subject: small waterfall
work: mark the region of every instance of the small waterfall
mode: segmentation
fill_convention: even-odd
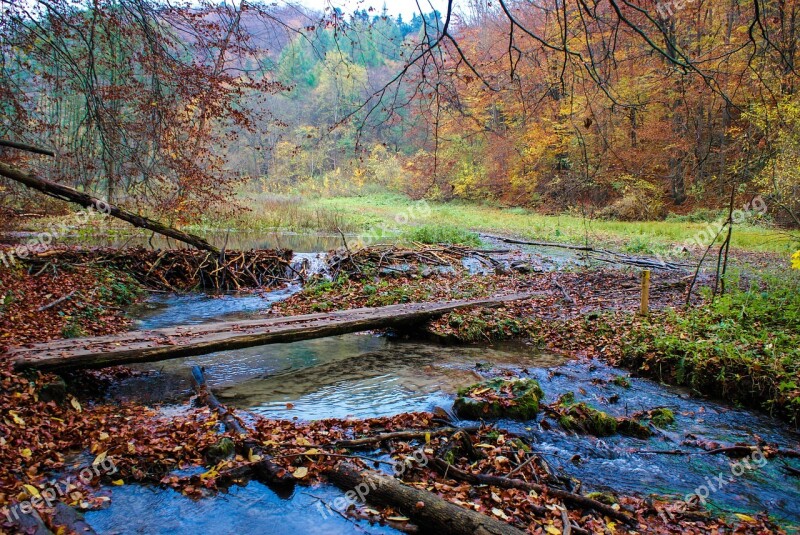
[[[316,275],[320,275],[324,277],[328,277],[328,265],[327,261],[328,257],[328,253],[294,253],[291,262],[291,269],[288,270],[288,276],[299,282],[303,282]]]

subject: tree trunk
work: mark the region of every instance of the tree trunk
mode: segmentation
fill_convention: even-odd
[[[49,196],[77,204],[85,208],[91,208],[125,221],[139,228],[143,228],[174,239],[200,249],[219,254],[219,250],[200,237],[177,230],[145,217],[125,211],[100,199],[70,187],[53,182],[19,170],[0,161],[0,175],[43,193]]]
[[[511,525],[495,518],[459,506],[449,502],[430,492],[408,486],[393,478],[370,470],[360,470],[352,464],[344,463],[325,473],[329,480],[341,489],[357,493],[371,503],[396,507],[417,524],[426,533],[436,533],[440,535],[523,535],[522,531]]]
[[[494,307],[517,301],[529,299],[535,294],[524,293],[497,296],[481,299],[426,303],[410,303],[374,308],[364,308],[296,316],[225,322],[143,331],[135,331],[100,337],[60,340],[14,349],[8,352],[18,369],[32,368],[63,371],[73,369],[106,367],[137,362],[151,362],[277,343],[293,342],[363,331],[420,324],[456,310],[474,307]]]
[[[200,400],[211,409],[218,413],[229,432],[235,433],[243,441],[243,445],[246,450],[250,450],[250,454],[260,456],[261,460],[252,469],[258,480],[268,485],[278,492],[287,488],[291,488],[296,483],[296,479],[287,470],[271,461],[271,457],[264,452],[256,441],[251,439],[248,432],[226,406],[215,397],[208,386],[202,369],[198,366],[194,366],[192,370],[194,386]],[[275,485],[281,488],[276,489]]]

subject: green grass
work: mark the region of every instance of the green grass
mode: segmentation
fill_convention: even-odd
[[[338,231],[365,236],[365,244],[397,239],[427,243],[440,242],[478,245],[477,232],[508,235],[535,240],[608,246],[634,254],[652,254],[668,252],[675,244],[683,244],[708,228],[718,212],[705,210],[685,216],[671,216],[663,221],[625,222],[586,218],[573,214],[543,215],[520,208],[510,208],[457,201],[446,203],[412,200],[399,194],[375,194],[347,197],[305,199],[298,196],[286,196],[242,191],[237,197],[237,202],[248,210],[233,210],[225,216],[204,216],[192,224],[181,227],[191,232],[234,230],[263,232],[273,230],[308,232],[322,231],[327,232]],[[743,224],[735,227],[732,244],[734,248],[754,251],[790,253],[798,249],[797,238],[767,227]],[[115,220],[101,219],[87,226],[86,232],[108,232],[118,227],[131,228]],[[63,216],[31,221],[32,230],[39,230],[71,216]]]
[[[425,202],[421,204],[400,195],[385,194],[372,196],[323,198],[309,203],[315,208],[337,213],[354,228],[360,227],[365,231],[371,228],[393,229],[401,235],[414,233],[413,227],[428,226],[460,229],[464,231],[504,234],[537,240],[572,243],[609,244],[632,253],[656,253],[666,251],[674,245],[684,243],[708,227],[708,223],[679,220],[636,222],[624,222],[585,218],[574,215],[543,215],[512,208],[506,208],[459,202],[441,203]],[[782,253],[793,252],[798,246],[786,234],[766,227],[747,225],[737,225],[733,234],[732,247],[741,249]]]
[[[748,406],[756,406],[796,421],[800,420],[800,299],[800,273],[785,272],[779,275],[765,275],[745,290],[737,289],[731,280],[731,291],[707,304],[681,312],[671,311],[653,315],[648,321],[631,323],[628,332],[622,335],[622,364],[643,373],[674,384],[689,386],[697,391]]]
[[[420,226],[412,226],[406,229],[400,234],[400,238],[407,241],[428,244],[436,244],[440,243],[479,246],[481,245],[481,241],[477,233],[459,227],[448,225],[442,225],[424,224]]]

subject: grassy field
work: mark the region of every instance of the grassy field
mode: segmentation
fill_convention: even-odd
[[[439,203],[413,200],[397,194],[377,194],[348,197],[306,199],[296,196],[281,196],[248,192],[239,194],[238,204],[244,208],[225,218],[205,216],[183,229],[199,233],[223,230],[233,230],[263,232],[278,230],[302,232],[341,232],[362,237],[364,243],[394,240],[430,243],[447,242],[474,245],[479,244],[477,232],[499,234],[543,241],[600,245],[631,253],[653,254],[665,252],[677,244],[690,244],[695,236],[702,236],[699,242],[705,245],[718,227],[724,216],[713,212],[668,218],[664,221],[628,222],[595,219],[572,214],[544,215],[517,208],[509,208],[461,202]],[[790,254],[799,248],[798,238],[764,224],[744,224],[736,225],[733,237],[733,247],[737,249]],[[112,232],[116,229],[130,230],[129,226],[114,220],[105,219],[93,222],[77,232]],[[40,230],[60,221],[73,222],[69,215],[31,221],[26,227],[30,230]]]
[[[686,242],[709,228],[713,223],[675,220],[640,222],[623,222],[584,218],[576,215],[542,215],[515,208],[511,209],[460,203],[419,203],[397,195],[375,195],[359,197],[339,198],[325,198],[309,202],[310,207],[336,214],[351,227],[394,230],[401,236],[419,234],[417,227],[441,227],[447,232],[466,231],[503,234],[538,240],[574,243],[608,244],[629,252],[655,253]],[[786,253],[795,251],[798,243],[785,233],[762,226],[743,224],[736,226],[733,236],[733,246],[740,249]]]

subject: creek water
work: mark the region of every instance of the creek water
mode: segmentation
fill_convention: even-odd
[[[710,483],[708,506],[717,513],[768,511],[792,531],[800,525],[800,479],[785,475],[782,459],[772,459],[762,466],[753,460],[741,470],[732,471],[732,460],[722,455],[704,455],[700,449],[681,443],[688,437],[730,443],[755,443],[755,435],[785,448],[799,448],[800,435],[766,415],[692,397],[683,391],[640,378],[630,378],[630,387],[618,386],[609,380],[626,373],[596,361],[568,360],[519,343],[488,346],[449,346],[368,334],[354,334],[139,365],[146,374],[119,382],[108,394],[113,399],[134,399],[161,406],[167,415],[187,410],[190,393],[190,366],[204,365],[212,387],[223,402],[251,414],[274,418],[312,419],[378,416],[451,407],[456,389],[486,377],[511,374],[538,378],[549,403],[571,390],[577,399],[617,416],[661,406],[674,410],[677,423],[662,434],[646,440],[616,435],[602,439],[563,432],[554,421],[549,431],[535,422],[500,421],[497,426],[528,437],[551,466],[583,482],[584,489],[648,495],[668,495],[677,500]],[[88,522],[102,533],[161,533],[193,535],[197,533],[393,533],[393,529],[345,519],[320,505],[342,495],[337,489],[326,485],[310,488],[299,487],[291,497],[282,498],[255,481],[214,497],[194,500],[170,490],[134,485],[111,488],[111,506],[87,513]],[[139,327],[151,328],[251,315],[296,290],[291,287],[261,296],[159,296],[134,311]],[[687,451],[692,455],[645,453],[676,449]],[[718,489],[720,473],[725,484]]]

